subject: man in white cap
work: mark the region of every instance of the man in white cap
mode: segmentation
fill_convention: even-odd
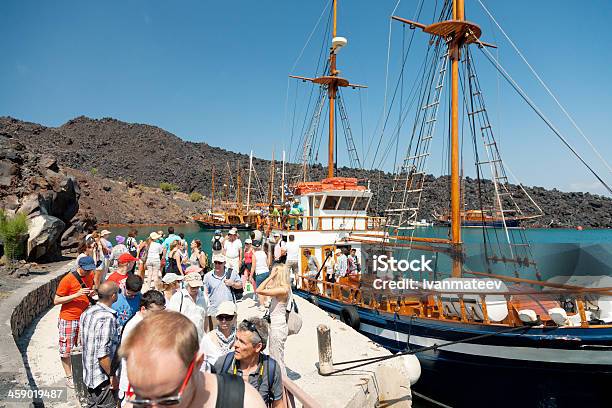
[[[203,281],[205,290],[209,298],[209,315],[215,316],[219,305],[225,301],[231,301],[235,303],[236,299],[232,289],[238,290],[242,288],[242,282],[237,269],[230,269],[225,267],[225,255],[213,255],[214,269],[206,274]],[[216,327],[216,322],[213,322],[213,326]]]
[[[226,268],[233,269],[239,271],[240,266],[242,263],[242,257],[243,253],[242,244],[241,240],[238,237],[236,228],[232,228],[228,233],[228,239],[224,242],[223,247],[223,255],[225,255],[226,261]]]
[[[207,314],[208,304],[205,293],[202,290],[204,285],[198,269],[201,271],[201,267],[191,266],[186,271],[187,273],[183,280],[185,288],[177,291],[170,300],[167,307],[170,310],[177,311],[190,319],[196,327],[198,334],[200,341],[208,330],[207,323]]]

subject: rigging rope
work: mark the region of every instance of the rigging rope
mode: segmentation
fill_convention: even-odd
[[[525,57],[498,22],[482,2],[481,0],[478,0],[479,3],[491,19],[497,26],[502,33],[517,53],[525,63],[536,78],[556,103],[576,129],[586,141],[594,152],[612,174],[612,168],[592,143],[565,108],[560,102]]]
[[[517,92],[522,98],[546,124],[562,142],[583,164],[607,190],[612,195],[612,189],[599,175],[584,159],[561,133],[544,114],[540,109],[528,96],[524,91],[486,48],[486,46],[472,33],[481,50],[487,58]]]

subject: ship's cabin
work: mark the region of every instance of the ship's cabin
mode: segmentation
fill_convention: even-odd
[[[368,210],[372,196],[371,191],[364,186],[358,184],[358,180],[354,178],[347,178],[335,177],[326,179],[320,182],[306,182],[300,183],[296,186],[294,199],[299,201],[299,215],[294,209],[286,224],[287,228],[291,230],[320,231],[364,231],[374,229],[379,229],[384,226],[384,217],[368,217]]]

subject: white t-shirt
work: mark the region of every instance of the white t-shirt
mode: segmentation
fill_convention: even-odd
[[[121,343],[122,345],[128,336],[131,331],[135,328],[137,324],[143,320],[143,315],[138,311],[125,325],[122,332]],[[126,360],[122,359],[121,363],[121,367],[119,385],[119,390],[125,393],[128,389],[128,381],[126,364]]]
[[[233,242],[229,240],[224,241],[225,256],[229,258],[236,258],[239,256],[239,252],[242,247],[242,243],[240,239],[235,239]]]
[[[256,265],[255,270],[255,275],[259,275],[260,274],[269,272],[269,268],[267,264],[268,256],[265,251],[261,250],[258,250],[254,252],[254,256]]]
[[[147,262],[153,263],[160,262],[160,256],[163,252],[163,246],[157,242],[153,241],[149,246],[147,257]]]
[[[198,338],[201,340],[204,334],[204,323],[207,317],[208,301],[202,290],[200,291],[195,303],[185,288],[174,293],[167,305],[167,309],[179,312],[191,320],[196,327],[198,334]]]
[[[299,256],[299,244],[294,241],[288,241],[286,245],[287,262],[298,262]]]

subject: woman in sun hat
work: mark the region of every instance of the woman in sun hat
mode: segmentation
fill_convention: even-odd
[[[162,279],[162,286],[161,284],[162,291],[167,302],[169,302],[173,295],[176,293],[180,286],[180,282],[182,281],[184,277],[173,273],[166,273]]]
[[[217,322],[217,327],[204,335],[200,343],[200,351],[204,353],[206,359],[201,368],[202,371],[210,372],[212,367],[216,362],[219,357],[223,356],[232,351],[236,337],[236,320],[237,312],[235,304],[230,301],[225,301],[220,304],[215,314]]]

